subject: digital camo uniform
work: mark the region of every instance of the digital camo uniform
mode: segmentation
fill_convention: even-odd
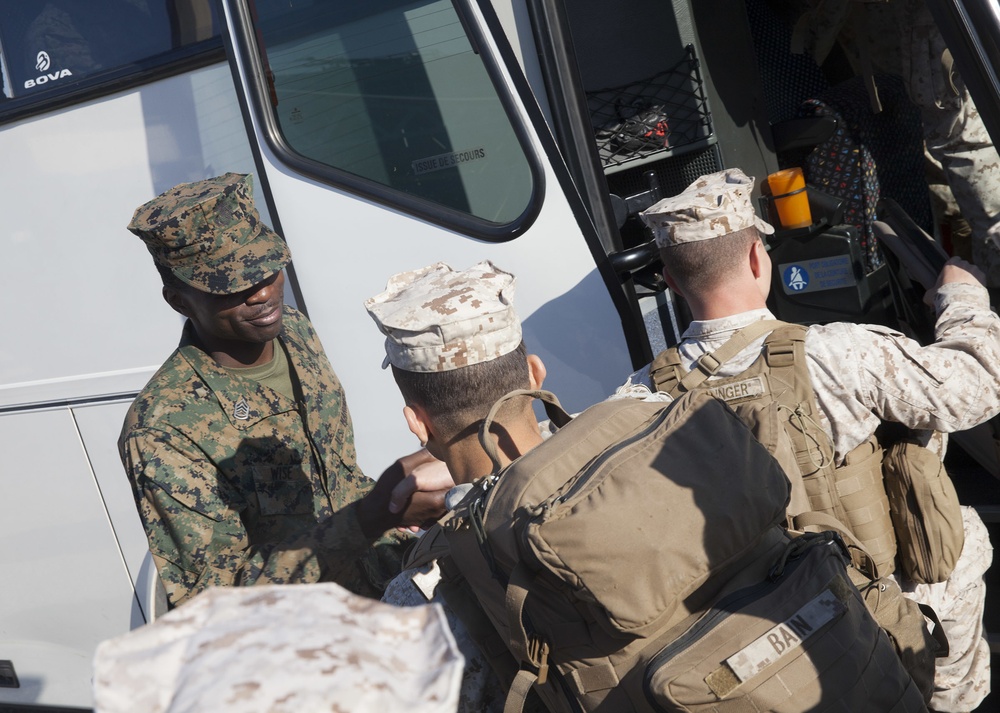
[[[952,283],[940,287],[934,300],[937,316],[934,345],[924,346],[886,327],[840,323],[810,326],[804,348],[823,430],[831,437],[838,462],[873,433],[882,420],[897,422],[921,431],[949,432],[968,429],[1000,412],[1000,317],[989,309],[987,290],[977,285]],[[981,632],[985,590],[982,576],[992,562],[992,550],[984,524],[972,508],[962,508],[965,521],[965,546],[949,582],[933,585],[900,583],[912,599],[932,604],[946,628],[951,650],[949,658],[936,661],[934,711],[971,711],[990,691],[989,647]],[[724,235],[718,231],[718,211],[737,212],[725,218],[738,229],[756,224],[752,203],[732,194],[750,193],[753,182],[736,168],[698,180],[684,194],[658,202],[645,217],[661,247]],[[690,371],[698,358],[719,348],[738,330],[755,321],[776,318],[765,308],[721,318],[690,323],[678,346],[684,369]],[[760,355],[765,335],[757,339],[721,368],[714,378],[734,377],[747,369]],[[652,387],[648,366],[633,375],[623,389],[639,384]],[[927,438],[928,445],[943,456],[944,438]]]
[[[503,713],[507,693],[471,634],[437,588],[442,576],[435,561],[419,568],[408,569],[391,581],[382,598],[383,602],[402,607],[426,606],[429,602],[442,606],[448,626],[465,661],[456,713]]]
[[[97,713],[186,713],[192,711],[219,713],[305,713],[313,711],[336,713],[384,712],[453,713],[457,707],[462,661],[439,606],[395,607],[351,594],[334,583],[303,586],[264,586],[247,589],[213,589],[146,626],[98,645],[94,661],[94,693]]]
[[[302,390],[301,412],[295,401],[253,380],[240,377],[223,368],[192,343],[191,326],[186,327],[180,347],[161,368],[131,406],[119,446],[131,479],[152,552],[172,605],[177,605],[208,586],[333,581],[359,593],[378,597],[387,579],[398,572],[401,546],[396,536],[386,536],[371,547],[356,518],[355,504],[374,484],[357,467],[351,420],[341,386],[312,327],[305,317],[286,305],[281,340]]]
[[[196,344],[191,322],[186,325],[180,345],[130,406],[118,445],[131,482],[150,547],[171,605],[175,606],[209,586],[334,581],[358,593],[379,597],[386,581],[399,571],[402,539],[390,535],[372,544],[361,531],[354,504],[373,487],[357,466],[351,420],[341,386],[308,319],[286,305],[275,353],[283,348],[301,395],[299,402],[233,370],[222,368]],[[202,290],[246,290],[285,266],[290,256],[283,242],[260,221],[252,203],[249,177],[230,174],[174,188],[137,210],[129,229],[142,237],[157,263],[169,267],[177,277]]]
[[[863,0],[799,0],[807,11],[796,27],[803,35],[803,46],[821,62],[838,38],[859,72],[863,71],[862,57],[869,56],[873,71],[901,76],[906,84],[910,98],[919,109],[927,151],[942,167],[961,214],[970,223],[972,234],[972,261],[987,274],[987,287],[1000,288],[1000,157],[959,74],[953,68],[950,54],[924,0],[867,1]]]
[[[515,277],[484,260],[464,271],[455,271],[444,263],[394,275],[388,282],[384,292],[366,301],[365,306],[386,338],[386,363],[407,371],[429,373],[449,371],[471,365],[486,362],[514,351],[522,341],[521,325],[513,306]],[[452,631],[466,660],[458,709],[460,713],[499,713],[504,710],[506,693],[488,661],[467,629],[437,588],[442,576],[435,562],[425,566],[406,570],[390,583],[382,600],[400,606],[422,605],[430,601],[441,603]],[[450,509],[461,500],[470,485],[458,485],[448,495],[446,503]]]

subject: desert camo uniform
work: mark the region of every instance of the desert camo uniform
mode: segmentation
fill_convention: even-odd
[[[313,711],[348,713],[380,712],[455,713],[463,661],[438,606],[399,608],[355,595],[332,583],[325,584],[213,589],[148,625],[101,643],[94,658],[94,698],[98,713],[175,713],[179,711],[204,711],[214,713],[305,713]]]
[[[180,345],[132,403],[118,443],[154,559],[171,605],[176,606],[209,586],[334,581],[358,593],[376,597],[399,568],[402,540],[391,535],[372,543],[362,532],[354,509],[373,484],[357,466],[351,420],[341,386],[307,317],[285,306],[282,330],[275,342],[275,363],[285,362],[295,390],[289,395],[245,375],[245,370],[222,368],[196,344],[191,322],[187,322]],[[155,260],[179,278],[209,293],[230,294],[249,288],[283,268],[290,258],[286,245],[261,222],[252,203],[252,188],[248,176],[229,175],[176,187],[138,209],[129,227],[145,241]]]
[[[872,435],[883,419],[924,432],[925,444],[943,457],[947,432],[969,429],[1000,412],[1000,317],[990,310],[987,291],[980,285],[950,283],[940,287],[934,300],[937,317],[934,345],[924,346],[882,326],[841,323],[810,326],[805,341],[808,368],[819,409],[820,424],[832,441],[837,462]],[[937,660],[932,708],[941,711],[971,711],[990,691],[990,653],[981,628],[986,589],[982,576],[992,562],[992,548],[984,525],[974,509],[964,507],[965,547],[949,581],[932,585],[901,582],[901,587],[912,599],[932,605],[944,624],[951,648],[949,658]],[[679,196],[662,200],[643,215],[661,247],[724,235],[760,223],[749,201],[732,200],[733,183],[701,178]],[[755,321],[775,318],[767,309],[759,309],[716,319],[691,322],[678,346],[685,370],[690,371],[698,358],[719,348],[738,330]],[[714,378],[734,377],[745,370],[760,356],[764,335],[723,366]],[[652,386],[648,366],[633,375],[622,391],[633,385]],[[752,182],[735,168],[714,176],[737,173]],[[765,233],[774,232],[765,222]]]
[[[407,371],[429,373],[449,371],[489,361],[515,350],[522,342],[521,323],[513,307],[515,278],[486,260],[462,271],[456,271],[442,263],[395,275],[389,279],[384,292],[366,301],[365,306],[385,336],[386,363]],[[390,583],[382,601],[402,606],[414,606],[434,602],[442,605],[453,634],[466,661],[457,713],[499,713],[504,710],[506,693],[493,669],[467,628],[440,591],[441,572],[436,562],[406,570]],[[453,509],[472,485],[462,484],[453,488],[446,499],[446,507]]]

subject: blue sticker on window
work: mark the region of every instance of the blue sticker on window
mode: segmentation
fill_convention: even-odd
[[[856,286],[857,282],[849,255],[841,255],[824,258],[819,258],[792,263],[780,264],[778,268],[782,278],[783,290],[785,294],[792,295]]]

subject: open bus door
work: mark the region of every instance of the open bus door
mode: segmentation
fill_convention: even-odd
[[[441,260],[459,269],[487,257],[518,276],[517,305],[524,324],[526,343],[550,365],[548,386],[575,410],[607,397],[632,369],[652,356],[630,285],[619,277],[607,255],[616,248],[601,241],[491,5],[463,0],[382,0],[359,4],[270,2],[266,0],[226,0],[230,60],[273,222],[291,246],[298,303],[308,311],[346,388],[358,434],[358,450],[368,473],[414,445],[394,405],[401,402],[390,377],[380,369],[383,345],[362,306],[363,299],[382,290],[388,275]]]

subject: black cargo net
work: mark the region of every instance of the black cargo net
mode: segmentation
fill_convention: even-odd
[[[586,92],[600,160],[605,169],[664,152],[669,152],[708,139],[712,133],[710,115],[697,60],[692,46],[688,44],[683,58],[672,67],[645,79],[624,85]]]

